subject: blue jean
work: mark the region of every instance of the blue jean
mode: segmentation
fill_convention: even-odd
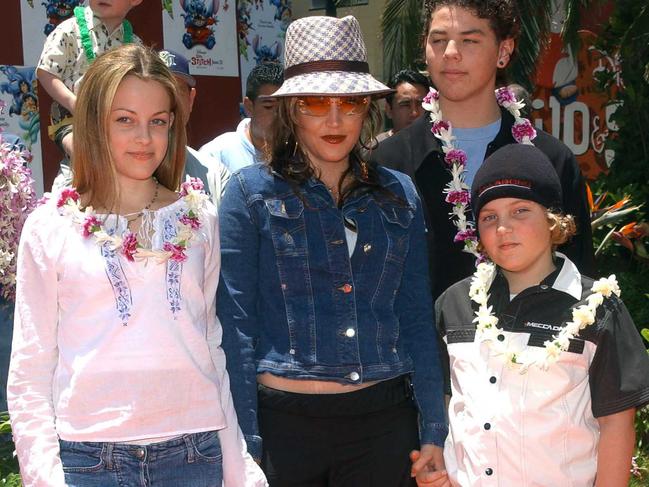
[[[71,487],[222,487],[222,453],[217,433],[213,431],[185,435],[168,441],[146,445],[137,445],[121,443],[75,442],[60,440],[60,451],[65,477],[66,484]]]

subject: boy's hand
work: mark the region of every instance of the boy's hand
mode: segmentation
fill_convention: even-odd
[[[411,470],[411,476],[416,478],[418,487],[452,487],[446,471],[443,456],[443,448],[430,444],[424,444],[419,451],[414,449],[410,454],[410,458],[413,463]]]

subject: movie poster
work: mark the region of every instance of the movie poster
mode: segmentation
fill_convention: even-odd
[[[236,42],[236,0],[162,0],[163,31],[164,47],[182,54],[190,61],[190,74],[208,76],[224,76],[235,77],[239,76]]]
[[[283,53],[285,32],[292,19],[291,0],[238,0],[237,27],[239,47],[239,57],[241,69],[242,94],[245,94],[245,86],[248,75],[255,65],[265,61],[274,61],[283,62],[284,57]]]
[[[34,67],[28,67],[8,65],[0,65],[0,126],[2,130],[2,137],[8,135],[22,143],[32,154],[33,159],[31,163],[32,175],[35,181],[35,190],[40,197],[43,193],[43,179],[42,156],[40,141],[40,123],[37,86]]]
[[[42,50],[46,37],[62,22],[73,16],[74,7],[86,5],[85,0],[21,0],[21,8],[23,51],[23,63],[28,66],[36,66]]]
[[[574,153],[585,177],[594,180],[602,171],[606,171],[613,162],[615,153],[611,150],[604,147],[607,138],[614,137],[618,129],[611,117],[619,105],[615,101],[616,92],[624,87],[619,74],[621,61],[617,55],[600,51],[596,46],[597,35],[588,29],[579,31],[581,49],[575,53],[563,43],[560,33],[565,17],[565,10],[561,2],[553,19],[550,41],[540,56],[535,82],[536,86],[532,102],[533,109],[531,120],[534,125],[545,130],[564,142]],[[603,70],[613,75],[615,82],[610,94],[602,93],[596,85],[596,75]]]

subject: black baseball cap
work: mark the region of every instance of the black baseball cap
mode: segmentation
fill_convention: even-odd
[[[521,144],[510,144],[500,148],[487,158],[477,172],[474,178],[471,189],[471,206],[476,221],[482,207],[490,201],[501,198],[516,198],[534,201],[547,208],[562,211],[562,190],[559,178],[555,169],[547,156],[540,150],[533,145]]]
[[[175,51],[169,50],[168,49],[159,51],[159,55],[173,74],[183,78],[187,85],[193,88],[196,84],[195,78],[189,73],[189,62],[183,55]]]

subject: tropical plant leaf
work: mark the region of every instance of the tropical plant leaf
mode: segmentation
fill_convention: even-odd
[[[383,74],[385,79],[389,79],[400,70],[406,68],[416,68],[417,60],[422,59],[422,49],[421,34],[423,30],[423,2],[419,0],[387,0],[382,16],[381,23],[384,51],[384,61]]]
[[[521,18],[521,26],[516,55],[509,69],[509,73],[511,80],[531,90],[532,86],[532,76],[536,68],[536,64],[540,53],[547,43],[549,36],[551,20],[554,9],[554,2],[550,0],[519,0],[518,5]]]

